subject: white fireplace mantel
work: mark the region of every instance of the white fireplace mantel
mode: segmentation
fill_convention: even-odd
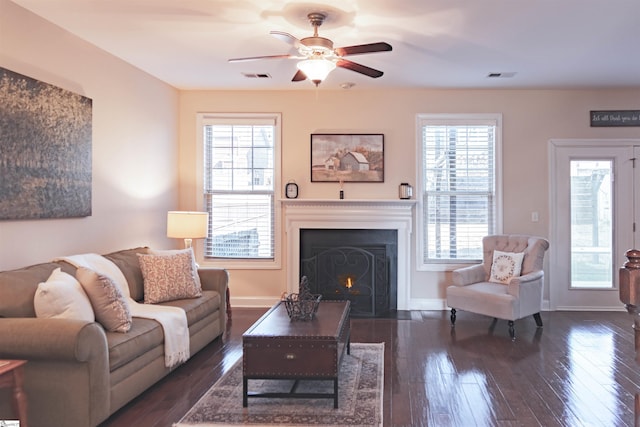
[[[345,200],[339,199],[282,199],[287,237],[287,259],[288,267],[287,288],[289,293],[297,292],[300,275],[300,230],[305,229],[384,229],[397,230],[398,246],[397,283],[397,310],[409,310],[410,286],[410,250],[414,200],[376,200],[354,199]]]

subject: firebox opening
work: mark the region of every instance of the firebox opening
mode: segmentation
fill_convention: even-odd
[[[396,311],[397,305],[397,230],[341,229],[300,229],[300,274],[308,278],[312,293],[321,294],[324,300],[349,300],[351,304],[351,314],[355,317],[384,317]]]

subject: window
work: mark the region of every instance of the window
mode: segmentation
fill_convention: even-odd
[[[242,268],[252,267],[246,263],[253,263],[265,268],[265,263],[279,263],[277,247],[279,243],[279,209],[276,203],[275,189],[279,187],[279,158],[280,121],[278,115],[251,115],[235,114],[225,115],[203,114],[199,118],[203,155],[203,203],[210,216],[208,236],[205,241],[204,256],[206,261],[224,260],[226,266],[228,262],[242,262]]]
[[[454,264],[476,262],[482,259],[482,238],[489,234],[495,234],[501,230],[501,221],[499,173],[501,119],[500,115],[419,115],[418,120],[418,134],[421,140],[420,194],[421,198],[419,221],[421,231],[418,240],[419,265],[424,269],[430,269],[429,265]]]

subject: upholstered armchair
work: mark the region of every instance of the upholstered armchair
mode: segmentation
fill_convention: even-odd
[[[456,310],[463,310],[508,321],[510,337],[515,340],[514,321],[528,316],[533,315],[538,327],[542,327],[541,312],[544,279],[543,262],[545,253],[549,246],[549,241],[539,237],[520,235],[492,235],[483,238],[483,263],[455,270],[453,274],[453,284],[446,289],[447,304],[451,309],[451,324],[455,326]]]

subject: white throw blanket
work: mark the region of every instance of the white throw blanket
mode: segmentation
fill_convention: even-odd
[[[189,343],[189,334],[186,314],[184,310],[178,307],[162,306],[139,303],[131,298],[127,281],[121,270],[110,260],[98,254],[89,253],[57,258],[54,261],[65,261],[77,267],[85,267],[110,278],[120,289],[127,300],[133,317],[151,319],[159,322],[164,330],[165,356],[165,366],[172,367],[187,360],[190,356]]]

